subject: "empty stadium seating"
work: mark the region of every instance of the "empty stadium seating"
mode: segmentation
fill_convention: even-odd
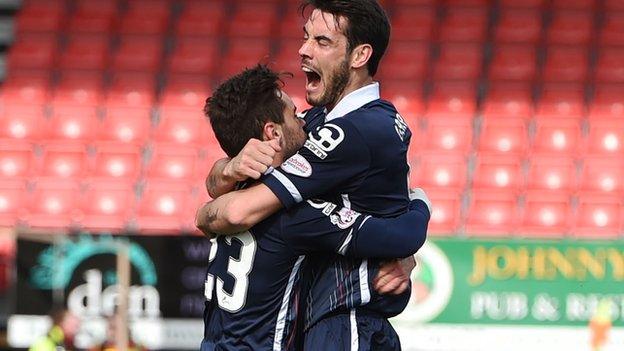
[[[272,63],[277,69],[294,72],[294,79],[285,79],[287,90],[301,111],[306,108],[299,54],[304,20],[296,11],[297,1],[87,0],[26,0],[15,18],[15,38],[6,55],[7,77],[0,87],[0,226],[62,227],[77,226],[95,230],[137,229],[148,231],[191,230],[195,208],[206,199],[203,180],[213,161],[224,156],[201,109],[211,91],[221,80],[259,62]],[[429,232],[439,235],[619,238],[624,232],[624,3],[620,0],[455,0],[384,0],[393,25],[390,45],[377,74],[383,98],[392,101],[413,132],[409,153],[411,185],[426,188],[434,206]]]

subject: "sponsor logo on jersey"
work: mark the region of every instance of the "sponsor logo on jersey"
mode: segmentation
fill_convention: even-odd
[[[331,214],[337,206],[335,204],[321,200],[315,199],[310,199],[312,200],[307,200],[308,203],[311,207],[322,210],[322,213],[327,216],[330,216]]]
[[[356,220],[361,214],[353,210],[349,209],[343,207],[338,211],[330,216],[331,222],[335,225],[342,229],[345,229],[350,227],[354,224]]]
[[[309,133],[309,140],[315,143],[321,150],[325,152],[329,152],[333,150],[344,140],[345,134],[343,130],[338,126],[331,123],[327,123],[319,130],[315,133]]]
[[[405,136],[407,129],[407,124],[403,118],[399,113],[396,114],[395,125],[395,129],[402,141],[404,141]]]
[[[297,176],[304,177],[310,177],[312,173],[312,168],[310,164],[304,157],[299,154],[295,154],[281,165],[281,168],[286,172]]]

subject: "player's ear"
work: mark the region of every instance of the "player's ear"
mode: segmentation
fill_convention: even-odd
[[[362,44],[357,46],[352,50],[351,55],[351,67],[357,69],[366,66],[371,57],[373,52],[373,47],[369,44]]]
[[[282,130],[281,125],[278,124],[274,122],[268,122],[264,125],[263,130],[263,140],[270,140],[274,139],[279,138],[282,136]]]

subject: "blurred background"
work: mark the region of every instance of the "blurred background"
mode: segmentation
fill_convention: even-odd
[[[383,97],[393,102],[412,130],[410,183],[425,188],[434,205],[429,244],[421,251],[414,279],[414,296],[406,312],[394,321],[408,350],[621,350],[624,346],[624,163],[624,0],[387,0],[382,2],[393,23],[391,43],[378,74]],[[294,0],[0,0],[0,229],[0,328],[8,332],[1,342],[24,348],[50,325],[45,316],[54,305],[82,314],[86,340],[105,338],[104,323],[116,310],[104,302],[108,287],[120,287],[116,258],[119,247],[130,247],[130,289],[135,286],[136,310],[128,316],[138,341],[149,344],[149,335],[165,335],[149,345],[153,349],[196,349],[202,334],[203,277],[209,247],[193,228],[195,209],[208,199],[203,182],[213,162],[223,155],[201,111],[205,100],[221,80],[261,61],[296,74],[285,86],[301,110],[306,108],[298,54],[304,21]],[[160,304],[157,310],[147,308],[149,301]],[[81,293],[90,285],[92,294]]]

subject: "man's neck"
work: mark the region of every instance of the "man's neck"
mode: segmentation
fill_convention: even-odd
[[[348,95],[353,92],[357,90],[374,82],[372,77],[368,74],[360,77],[356,75],[351,77],[352,78],[347,85],[337,101],[332,105],[326,105],[325,107],[328,113],[335,108],[336,105]]]

